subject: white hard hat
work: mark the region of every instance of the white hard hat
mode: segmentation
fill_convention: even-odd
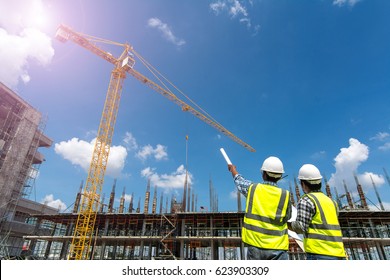
[[[303,180],[309,181],[311,183],[315,184],[319,184],[321,181],[322,177],[318,168],[315,166],[311,164],[305,164],[299,169],[298,179]]]
[[[284,171],[283,164],[279,158],[272,156],[271,156],[264,160],[264,161],[262,166],[260,170],[263,171],[267,172],[271,177],[275,177],[277,178],[282,176],[280,175],[284,173]]]

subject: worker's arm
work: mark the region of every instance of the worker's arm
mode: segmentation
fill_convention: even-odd
[[[228,169],[231,173],[233,177],[234,178],[238,173],[236,169],[236,166],[232,165],[233,164],[228,164]]]
[[[228,167],[228,169],[232,174],[234,181],[235,184],[238,190],[243,196],[247,197],[249,187],[253,184],[253,182],[244,178],[243,176],[238,173],[235,166],[229,164]]]
[[[299,234],[307,232],[308,230],[309,225],[315,213],[315,207],[312,201],[306,196],[305,196],[300,199],[300,200],[297,206],[297,217],[295,221],[289,222],[288,223],[288,228],[293,231]]]

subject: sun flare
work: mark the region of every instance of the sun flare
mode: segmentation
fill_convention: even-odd
[[[25,17],[23,20],[23,25],[26,27],[35,28],[39,28],[37,29],[43,28],[47,25],[48,21],[48,16],[43,5],[41,1],[35,1],[34,4],[29,11],[26,12]]]

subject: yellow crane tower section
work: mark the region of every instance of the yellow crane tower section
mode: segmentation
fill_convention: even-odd
[[[244,142],[209,116],[207,116],[180,99],[169,90],[165,89],[132,68],[135,63],[133,53],[143,60],[128,43],[123,44],[101,39],[73,31],[71,28],[60,24],[55,37],[62,42],[72,41],[90,51],[114,65],[112,72],[96,140],[85,186],[80,206],[70,249],[69,259],[84,260],[90,258],[90,251],[100,199],[109,154],[121,96],[123,82],[126,77],[126,74],[130,74],[138,80],[177,104],[184,111],[188,111],[200,119],[218,130],[230,138],[250,151],[255,151],[251,146]],[[99,42],[113,44],[123,47],[123,53],[117,58],[109,53],[97,46],[94,42]]]

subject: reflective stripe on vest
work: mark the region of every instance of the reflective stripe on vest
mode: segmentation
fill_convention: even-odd
[[[345,257],[345,252],[342,240],[342,232],[338,220],[336,206],[335,202],[321,192],[315,192],[306,194],[314,204],[316,208],[316,212],[312,220],[304,240],[304,247],[306,252],[317,254],[334,256]]]
[[[286,216],[288,207],[290,207],[289,200],[290,195],[288,191],[272,186],[264,184],[252,184],[249,189],[246,206],[246,213],[244,219],[244,223],[242,231],[242,238],[245,243],[261,248],[271,249],[288,250],[289,245],[287,231],[287,218]]]

